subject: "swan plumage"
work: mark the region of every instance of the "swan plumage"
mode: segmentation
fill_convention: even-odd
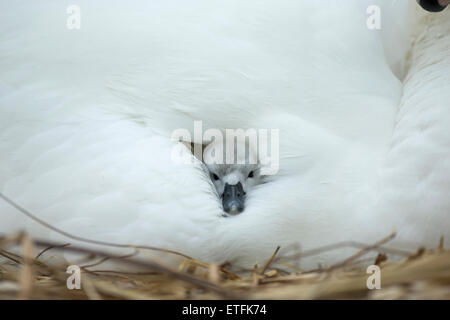
[[[90,238],[173,249],[207,261],[228,261],[247,267],[270,256],[278,244],[285,248],[297,243],[306,249],[349,239],[369,242],[398,229],[398,243],[437,244],[440,234],[448,235],[450,201],[448,121],[448,82],[450,32],[446,14],[416,18],[410,3],[395,1],[253,1],[174,1],[78,1],[83,14],[81,30],[65,29],[65,4],[50,1],[1,3],[0,70],[0,191],[48,222],[67,231]],[[248,197],[245,213],[226,219],[201,162],[193,157],[193,165],[173,165],[170,156],[175,144],[169,133],[178,128],[192,129],[194,120],[202,120],[205,128],[280,128],[280,172],[267,183],[258,185]],[[61,236],[21,216],[6,203],[0,202],[1,232],[25,228],[35,236],[49,237],[61,240]],[[366,28],[366,7],[378,3],[386,18],[381,31]],[[416,38],[407,68],[409,32],[417,23],[425,29]],[[340,254],[332,253],[307,263],[332,262]]]

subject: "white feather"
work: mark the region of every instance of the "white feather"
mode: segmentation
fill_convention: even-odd
[[[370,241],[388,234],[394,226],[399,232],[398,246],[414,241],[428,245],[436,245],[440,235],[449,236],[449,115],[449,12],[416,20],[410,11],[415,2],[367,1],[220,1],[77,1],[81,9],[81,30],[67,30],[65,4],[51,1],[0,3],[0,191],[46,221],[73,234],[99,240],[157,246],[177,250],[207,261],[231,261],[237,265],[251,266],[268,258],[278,244],[284,249],[296,243],[307,249],[344,240]],[[208,177],[195,165],[174,166],[170,158],[174,144],[169,135],[175,128],[193,129],[193,120],[204,120],[204,128],[280,128],[281,173],[249,193],[245,213],[225,219]],[[0,232],[24,228],[34,236],[63,239],[0,202]],[[381,31],[366,28],[367,7],[375,3],[381,6],[383,22]],[[409,33],[414,23],[424,30],[416,36],[405,86],[398,80],[404,75]],[[303,262],[305,266],[335,261],[341,254],[335,253]]]

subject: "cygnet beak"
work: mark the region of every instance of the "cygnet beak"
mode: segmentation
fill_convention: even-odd
[[[236,215],[240,213],[244,210],[245,206],[244,207],[245,199],[245,193],[242,186],[241,182],[234,185],[225,184],[225,186],[222,200],[223,210],[228,213],[232,215]]]

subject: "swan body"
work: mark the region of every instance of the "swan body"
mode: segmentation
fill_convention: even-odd
[[[370,242],[387,235],[395,228],[399,233],[392,246],[437,245],[442,234],[449,244],[450,183],[449,74],[450,14],[415,16],[414,3],[385,1],[261,1],[178,1],[124,1],[81,1],[81,30],[70,30],[65,27],[66,6],[51,1],[0,3],[0,191],[44,220],[65,231],[92,239],[153,246],[176,250],[205,261],[228,261],[245,268],[266,260],[280,244],[283,254],[297,246],[307,249],[347,240]],[[263,184],[255,185],[247,195],[245,212],[232,217],[224,217],[221,203],[201,162],[184,149],[193,164],[175,165],[170,156],[179,143],[171,139],[171,131],[181,128],[192,130],[195,120],[202,120],[204,128],[251,128],[280,129],[280,171]],[[0,201],[0,232],[25,229],[37,237],[68,240],[23,216],[7,204]],[[366,28],[367,7],[376,2],[386,18],[381,31]],[[336,261],[342,253],[333,252],[299,262],[305,267]],[[409,31],[419,27],[408,59]]]

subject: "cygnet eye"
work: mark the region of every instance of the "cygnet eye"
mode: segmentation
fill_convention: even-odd
[[[253,178],[254,176],[254,171],[252,171],[248,174],[248,178]]]
[[[219,178],[216,174],[212,173],[211,176],[214,181],[220,180],[219,179]]]

